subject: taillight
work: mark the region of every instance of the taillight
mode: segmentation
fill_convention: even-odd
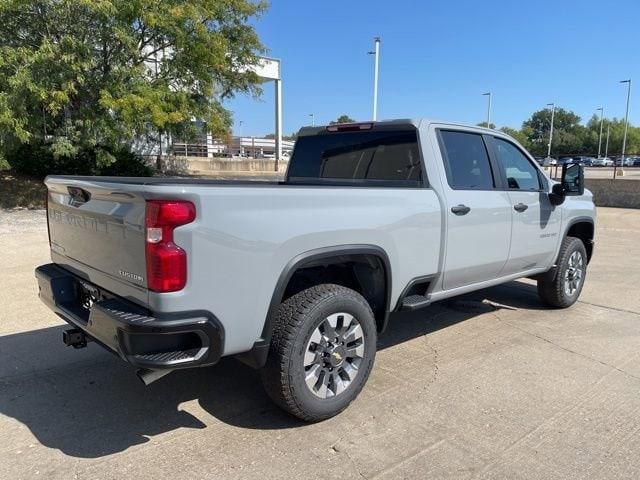
[[[176,227],[190,223],[194,221],[196,214],[195,206],[191,202],[185,201],[163,200],[149,200],[146,204],[145,224],[146,230],[146,251],[147,285],[150,290],[158,292],[173,292],[183,289],[186,284],[187,276],[187,253],[173,242],[173,232]]]

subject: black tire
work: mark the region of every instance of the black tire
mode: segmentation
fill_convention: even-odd
[[[562,243],[557,263],[557,270],[553,279],[549,280],[538,280],[538,293],[541,300],[546,304],[555,308],[566,308],[574,304],[579,297],[585,281],[587,268],[587,253],[584,244],[580,239],[573,237],[565,237]],[[575,279],[571,274],[572,268],[570,264],[570,259],[575,255],[579,255],[581,260],[580,279],[577,283],[575,290],[571,291],[571,287],[566,286],[568,282]]]
[[[314,422],[332,417],[344,410],[357,396],[368,379],[375,357],[377,334],[375,319],[368,302],[358,293],[342,286],[331,284],[322,284],[305,290],[291,297],[281,304],[277,312],[267,362],[261,373],[264,388],[272,400],[284,410],[305,421]],[[343,325],[345,316],[339,316],[343,312],[353,316],[361,328],[359,332],[364,348],[356,373],[346,388],[331,398],[319,398],[305,380],[310,368],[326,369],[328,379],[328,370],[335,367],[313,366],[305,366],[305,354],[310,351],[309,346],[313,335],[329,317],[337,315],[339,325]],[[354,360],[343,353],[344,359],[339,361],[345,366],[347,362]],[[346,374],[340,367],[335,366],[336,374]],[[316,358],[323,359],[327,356],[318,353]],[[320,345],[313,344],[311,348],[320,350]],[[335,355],[334,360],[339,359],[341,355]],[[325,379],[324,373],[320,373],[321,379]],[[336,383],[329,383],[335,388]],[[338,383],[343,384],[340,377]],[[353,370],[350,363],[348,368]]]

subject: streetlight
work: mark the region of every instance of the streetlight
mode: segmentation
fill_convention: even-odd
[[[492,98],[492,94],[491,92],[487,92],[482,94],[484,96],[488,96],[487,116],[486,124],[486,128],[490,128],[491,107]]]
[[[373,120],[376,121],[377,119],[377,111],[378,89],[378,75],[379,67],[380,45],[381,41],[380,37],[374,37],[374,51],[366,52],[369,54],[375,56],[374,69],[374,81],[373,104]]]
[[[600,130],[599,135],[598,154],[598,158],[602,157],[601,156],[601,145],[603,129],[603,107],[599,107],[596,111],[600,111]]]
[[[555,103],[550,103],[546,105],[551,107],[551,116],[550,131],[548,147],[548,153],[547,158],[550,158],[551,148],[553,135],[554,121],[555,107]]]
[[[630,97],[632,79],[627,79],[619,82],[622,83],[626,83],[628,86],[627,98],[625,120],[625,125],[623,137],[622,150],[620,170],[620,176],[624,175],[623,167],[624,165],[624,159],[626,146],[626,142],[628,127],[628,120]],[[614,179],[617,174],[617,163],[614,162]]]
[[[314,126],[315,126],[315,114],[313,113],[308,114],[309,117],[311,117],[311,125]]]

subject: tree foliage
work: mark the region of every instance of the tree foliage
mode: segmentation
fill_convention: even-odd
[[[331,121],[330,123],[331,125],[336,124],[349,123],[353,123],[357,120],[352,119],[349,115],[343,114],[338,117],[335,121]]]
[[[578,154],[597,155],[600,138],[600,118],[594,114],[584,126],[581,122],[581,118],[573,112],[562,108],[557,108],[554,117],[554,127],[551,154],[556,155]],[[547,152],[550,131],[551,109],[543,109],[533,113],[530,118],[524,121],[520,130],[504,127],[500,130],[515,138],[534,155],[545,156]],[[604,156],[605,148],[607,127],[610,127],[609,154],[616,155],[621,153],[624,125],[624,120],[605,118],[603,122],[603,133],[600,151]],[[640,153],[640,127],[628,126],[627,143],[626,153]]]
[[[167,132],[183,137],[191,135],[191,119],[202,119],[215,134],[227,131],[231,122],[230,113],[222,106],[222,101],[236,92],[259,94],[258,77],[247,68],[257,63],[257,55],[264,49],[249,21],[266,10],[265,2],[250,0],[187,0],[178,2],[171,0],[3,0],[0,7],[0,141],[5,146],[25,143],[46,145],[54,155],[73,156],[88,148],[100,150],[97,155],[108,163],[114,160],[110,152],[132,141],[139,135]]]
[[[295,141],[297,138],[297,132],[293,132],[290,134],[283,134],[282,137],[283,140],[291,141]],[[271,139],[275,139],[277,134],[273,133],[269,133],[264,136],[264,138]]]

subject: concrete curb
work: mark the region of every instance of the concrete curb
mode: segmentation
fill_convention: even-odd
[[[640,181],[636,180],[619,178],[619,179],[592,179],[587,178],[585,181],[586,188],[593,193],[596,206],[640,209]]]

